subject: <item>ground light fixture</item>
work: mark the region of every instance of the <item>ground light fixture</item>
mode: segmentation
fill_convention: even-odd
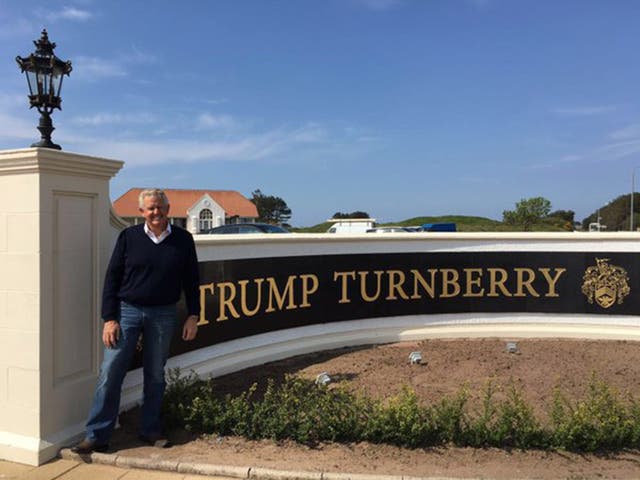
[[[506,351],[509,353],[515,354],[519,353],[517,342],[511,342],[507,342],[506,345]]]
[[[26,57],[17,56],[16,60],[22,71],[26,76],[29,89],[29,96],[30,108],[36,107],[40,115],[39,126],[37,127],[41,134],[41,140],[30,147],[42,147],[60,150],[61,146],[54,144],[51,140],[51,135],[54,129],[51,118],[51,114],[55,108],[61,110],[61,99],[60,94],[64,75],[69,75],[72,70],[71,61],[64,61],[55,56],[54,51],[56,44],[49,41],[47,31],[43,28],[40,40],[34,41],[37,50]]]
[[[315,381],[316,385],[326,385],[330,383],[331,379],[327,372],[323,372],[318,375],[317,376]]]
[[[412,364],[421,364],[422,362],[422,356],[421,352],[417,351],[415,351],[410,353],[409,358],[409,363]]]

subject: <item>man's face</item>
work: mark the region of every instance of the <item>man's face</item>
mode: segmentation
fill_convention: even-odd
[[[143,207],[139,209],[148,226],[164,230],[166,228],[168,221],[167,215],[169,211],[169,204],[165,205],[160,197],[144,197],[143,202]]]

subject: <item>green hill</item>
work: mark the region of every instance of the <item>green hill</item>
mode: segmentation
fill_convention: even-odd
[[[290,232],[303,233],[326,233],[332,224],[332,222],[324,222],[314,226],[308,227],[295,227],[289,228]]]

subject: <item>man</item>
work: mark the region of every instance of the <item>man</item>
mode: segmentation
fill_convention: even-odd
[[[145,224],[128,227],[119,236],[106,273],[102,305],[104,356],[93,402],[86,426],[85,439],[73,448],[74,452],[83,454],[95,451],[106,451],[118,416],[122,383],[132,360],[140,334],[143,333],[143,361],[144,389],[141,424],[139,438],[146,443],[160,447],[168,446],[168,441],[163,437],[160,414],[165,385],[164,369],[176,323],[176,304],[184,290],[188,316],[182,328],[182,340],[192,341],[197,333],[199,313],[198,287],[199,283],[198,265],[195,247],[191,233],[168,223],[169,202],[164,192],[158,188],[141,191],[139,198],[139,209],[145,220]]]

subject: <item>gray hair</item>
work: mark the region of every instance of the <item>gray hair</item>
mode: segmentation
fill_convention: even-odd
[[[164,205],[166,206],[170,205],[167,197],[163,190],[156,188],[151,189],[145,189],[141,191],[138,198],[139,208],[144,208],[144,199],[147,197],[155,197],[161,199]]]

